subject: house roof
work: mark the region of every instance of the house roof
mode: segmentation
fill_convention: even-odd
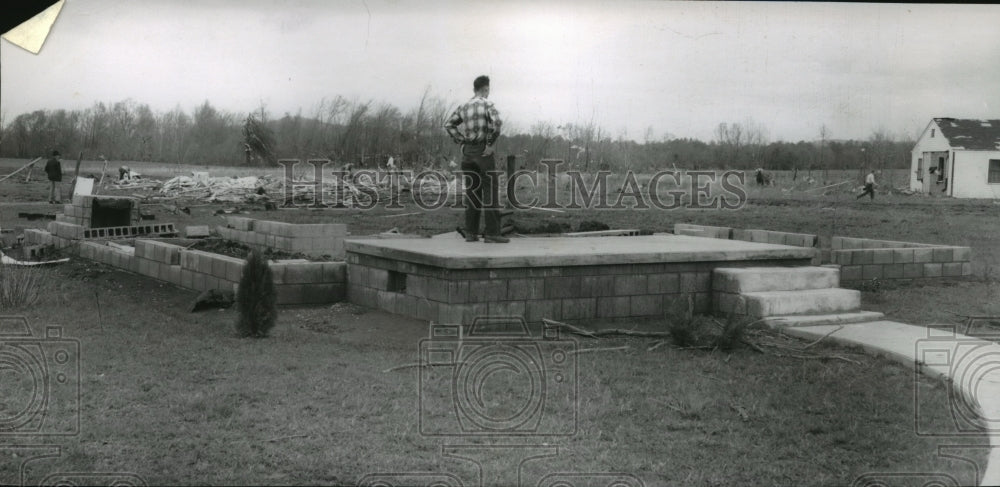
[[[1000,150],[1000,120],[996,119],[985,120],[973,119],[933,118],[936,123],[953,148],[963,148],[967,150],[988,150],[993,151]]]

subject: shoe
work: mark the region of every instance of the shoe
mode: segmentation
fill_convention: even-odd
[[[510,239],[499,235],[486,235],[483,240],[487,243],[509,243]]]
[[[467,236],[465,239],[466,242],[474,242],[478,241],[478,237],[474,235],[470,235],[472,236]]]

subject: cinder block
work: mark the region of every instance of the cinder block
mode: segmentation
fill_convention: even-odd
[[[450,283],[448,281],[434,277],[426,277],[425,284],[426,288],[425,292],[428,299],[442,303],[453,302],[453,303],[462,302],[469,302],[468,300],[458,301],[449,301],[449,296],[451,293]],[[468,286],[466,286],[466,294],[468,291]]]
[[[882,269],[883,265],[879,264],[871,264],[867,265],[862,265],[862,279],[879,279],[883,278],[883,273]]]
[[[934,262],[936,263],[953,262],[953,253],[951,247],[941,247],[939,248],[933,248],[933,253],[932,257]]]
[[[656,295],[639,295],[630,297],[630,315],[635,317],[658,316],[662,316],[663,312],[663,305],[662,296]]]
[[[904,264],[895,264],[883,265],[883,279],[902,279],[904,276]]]
[[[239,282],[241,280],[243,272],[245,266],[245,262],[236,262],[230,261],[226,263],[226,272],[225,279],[229,281],[235,282]],[[273,280],[273,273],[272,278]]]
[[[429,298],[436,301],[460,304],[469,302],[469,282],[464,280],[460,281],[447,281],[429,277],[428,281],[433,284],[429,289],[430,291]],[[447,288],[447,293],[443,295],[439,292],[435,292],[434,289],[439,286]],[[444,284],[437,284],[438,281]]]
[[[538,299],[544,297],[544,278],[524,278],[522,279],[510,279],[508,282],[506,299],[511,300],[525,300]]]
[[[368,277],[369,287],[382,291],[387,290],[388,282],[388,270],[369,267],[368,270]]]
[[[704,278],[699,277],[697,273],[693,272],[680,273],[680,289],[683,293],[703,291],[705,292],[712,291],[707,286],[703,287],[698,286],[701,284],[706,284]]]
[[[415,275],[407,275],[406,292],[407,294],[415,297],[424,299],[428,298],[427,280],[427,276]]]
[[[418,319],[429,321],[437,321],[441,304],[435,301],[427,299],[419,299],[417,303],[417,313]]]
[[[942,275],[945,277],[958,277],[962,275],[962,262],[948,262],[942,264]]]
[[[645,294],[647,289],[647,279],[645,275],[617,275],[615,278],[615,295],[622,296],[631,296]]]
[[[352,264],[347,264],[347,281],[349,285],[367,286],[367,273],[366,268],[359,265],[351,263]]]
[[[473,280],[469,281],[469,291],[470,301],[474,303],[481,302],[501,301],[506,299],[507,295],[507,280],[503,279],[488,279],[484,280]]]
[[[581,279],[577,277],[554,276],[552,277],[545,277],[544,290],[546,299],[567,298],[574,298],[581,295]]]
[[[841,266],[841,279],[845,281],[849,281],[858,280],[862,279],[862,265],[853,265],[849,266]]]
[[[272,273],[272,278],[275,284],[286,284],[285,276],[285,272],[288,264],[280,264],[272,262],[268,263],[270,269]]]
[[[190,225],[185,227],[185,233],[186,237],[191,238],[202,238],[210,236],[210,231],[209,226],[205,225]]]
[[[873,264],[874,250],[872,249],[860,249],[852,251],[852,265],[868,265]]]
[[[923,277],[942,277],[942,263],[923,263]]]
[[[923,264],[919,263],[912,263],[910,264],[903,264],[903,277],[907,279],[919,278],[924,276],[923,268]]]
[[[663,274],[651,274],[647,276],[647,293],[652,294],[678,293],[680,289],[680,275],[676,273],[665,273]]]
[[[971,248],[967,247],[953,247],[953,261],[958,262],[969,262],[971,259]]]
[[[573,299],[562,299],[562,319],[566,320],[587,319],[596,317],[596,298],[577,298]]]
[[[179,265],[168,265],[166,273],[166,280],[172,284],[180,286],[181,284],[181,269]]]
[[[526,301],[522,300],[515,300],[513,301],[507,301],[491,302],[487,303],[487,311],[490,317],[507,317],[524,319],[526,312]]]
[[[901,248],[892,249],[893,257],[893,264],[905,264],[914,262],[914,253],[913,249]]]
[[[598,297],[596,302],[597,308],[597,317],[601,318],[624,317],[628,317],[630,312],[630,296],[614,296],[612,297]]]
[[[972,275],[972,266],[970,262],[962,262],[962,276],[968,276]]]
[[[893,249],[878,249],[872,251],[873,264],[893,264],[893,257],[894,253]]]
[[[318,283],[323,281],[323,268],[321,263],[310,263],[306,264],[286,264],[284,279],[283,283],[292,284],[297,284]]]
[[[192,288],[198,291],[204,291],[207,289],[206,284],[207,275],[200,272],[192,271]]]
[[[526,302],[526,313],[525,320],[531,323],[535,323],[539,322],[544,318],[555,320],[559,320],[563,319],[562,312],[562,304],[561,300],[555,299],[542,299],[538,300],[530,300]]]
[[[248,231],[253,230],[254,220],[250,218],[246,217],[232,216],[226,216],[225,219],[228,226],[234,229],[242,231]]]
[[[334,283],[346,283],[347,279],[347,264],[343,262],[327,262],[322,264],[322,268],[323,282]]]
[[[926,263],[933,262],[933,248],[914,248],[913,251],[914,259],[914,263]]]

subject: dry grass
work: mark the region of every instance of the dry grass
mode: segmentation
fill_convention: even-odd
[[[6,312],[19,310],[32,306],[38,301],[44,281],[45,271],[32,267],[9,265],[0,265],[0,311]]]

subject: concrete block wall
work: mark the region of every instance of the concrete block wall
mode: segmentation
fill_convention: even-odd
[[[732,239],[733,228],[725,227],[711,226],[680,223],[674,224],[674,234],[681,235],[696,236],[710,238]]]
[[[119,248],[108,246],[103,242],[79,241],[80,256],[196,291],[215,289],[236,291],[245,263],[243,259],[207,252],[185,249],[180,246],[160,241],[137,239],[134,247]],[[317,304],[339,302],[346,298],[346,262],[323,262],[293,263],[271,262],[269,266],[273,272],[279,304]]]
[[[813,260],[812,265],[832,264],[841,266],[841,280],[844,285],[855,285],[863,281],[877,278],[883,280],[960,277],[972,275],[971,248],[967,247],[835,236],[829,239],[829,248],[817,248],[817,255]],[[821,243],[817,235],[769,231],[732,229],[730,239],[805,247],[819,247]],[[704,236],[724,235],[717,227],[686,224],[675,224],[675,234]]]
[[[948,246],[931,246],[923,245],[918,247],[910,247],[888,248],[887,247],[839,250],[832,250],[831,255],[834,264],[840,265],[842,284],[851,285],[874,279],[887,280],[901,280],[972,276],[971,251],[970,247]]]
[[[222,238],[235,241],[251,247],[260,249],[267,248],[296,253],[300,253],[313,257],[329,256],[335,259],[344,259],[344,238],[349,235],[346,224],[301,224],[256,220],[244,217],[227,216],[227,225],[217,227],[217,231]]]
[[[79,225],[85,228],[91,228],[93,202],[102,198],[112,200],[128,199],[134,201],[131,208],[129,225],[140,225],[141,218],[138,199],[130,197],[114,197],[94,195],[74,195],[71,203],[64,205],[63,212],[55,218],[57,222],[67,223]]]
[[[664,314],[686,312],[689,297],[693,301],[695,312],[708,312],[711,307],[711,273],[716,266],[734,267],[760,265],[754,261],[724,262],[630,264],[526,268],[472,269],[447,269],[348,252],[348,300],[353,303],[427,321],[468,324],[477,316],[523,316],[527,322],[536,322],[544,318],[567,321],[597,319],[662,318]],[[772,265],[804,265],[809,263],[801,259],[793,261],[768,261]]]

